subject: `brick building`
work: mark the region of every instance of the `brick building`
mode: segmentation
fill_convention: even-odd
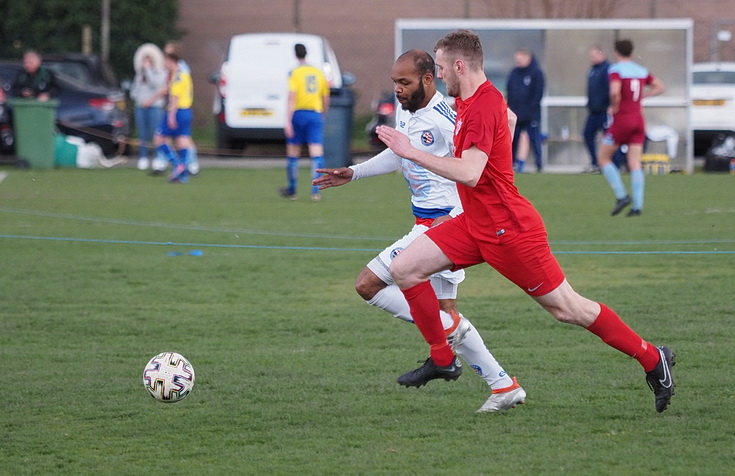
[[[358,98],[356,109],[357,114],[368,113],[371,101],[392,87],[388,76],[394,57],[394,23],[399,18],[627,18],[691,18],[694,22],[694,61],[709,61],[715,47],[720,60],[735,61],[735,38],[729,42],[711,41],[716,30],[735,31],[735,0],[449,0],[441,2],[434,0],[180,0],[179,28],[184,32],[182,41],[186,58],[192,67],[196,93],[195,109],[198,124],[211,122],[211,108],[214,86],[208,83],[208,75],[217,69],[224,55],[229,38],[238,33],[278,31],[296,31],[324,35],[336,51],[342,70],[354,72],[358,81],[354,88]]]

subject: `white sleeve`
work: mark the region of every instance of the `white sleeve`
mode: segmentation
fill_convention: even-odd
[[[386,149],[370,159],[362,163],[350,166],[354,173],[352,179],[353,181],[364,178],[390,173],[400,169],[402,165],[402,158],[394,153],[390,149]]]

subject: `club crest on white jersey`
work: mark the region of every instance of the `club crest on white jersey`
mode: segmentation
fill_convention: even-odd
[[[391,260],[396,259],[394,258],[403,251],[403,247],[396,247],[390,251],[390,258]]]
[[[425,146],[431,146],[434,142],[435,141],[434,136],[431,131],[427,130],[422,132],[421,137],[421,143]]]

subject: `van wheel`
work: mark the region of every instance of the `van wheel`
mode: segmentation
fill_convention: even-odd
[[[246,143],[243,139],[235,139],[228,136],[219,131],[218,130],[216,137],[216,147],[221,150],[226,151],[241,151],[245,147]]]

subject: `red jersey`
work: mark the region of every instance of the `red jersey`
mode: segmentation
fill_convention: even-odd
[[[617,114],[623,115],[630,114],[635,114],[642,115],[641,99],[642,99],[645,86],[649,85],[653,82],[654,78],[645,67],[631,61],[623,61],[609,66],[609,77],[610,81],[621,81],[621,95]]]
[[[465,150],[475,146],[487,155],[488,159],[481,177],[475,187],[471,187],[457,183],[457,187],[467,221],[469,231],[476,240],[494,243],[499,243],[513,237],[519,233],[535,229],[543,229],[543,221],[538,213],[528,200],[521,196],[514,183],[514,174],[512,168],[511,133],[508,125],[507,106],[502,95],[488,80],[467,100],[456,99],[457,117],[454,133],[455,156],[460,157]]]

